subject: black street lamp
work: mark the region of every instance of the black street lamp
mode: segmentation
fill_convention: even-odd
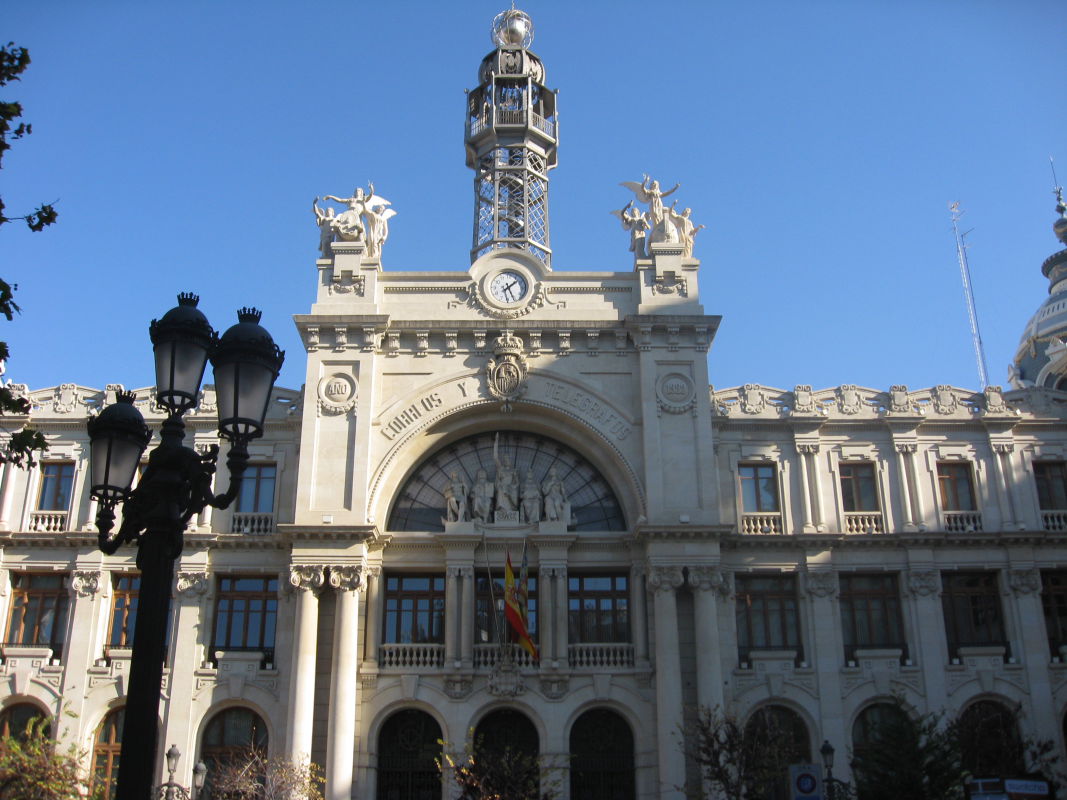
[[[835,750],[828,740],[824,741],[819,751],[822,758],[825,770],[825,795],[828,800],[843,800],[849,797],[850,791],[849,784],[834,778],[832,772]]]
[[[177,783],[174,777],[181,754],[176,745],[172,744],[165,754],[168,771],[168,780],[158,788],[157,796],[162,800],[196,800],[204,786],[206,781],[207,766],[200,760],[193,769],[192,791]]]
[[[116,800],[145,800],[151,791],[157,748],[159,706],[174,562],[183,549],[183,533],[189,520],[209,505],[223,510],[237,497],[248,460],[248,442],[262,435],[270,394],[285,357],[266,330],[259,325],[260,312],[246,307],[238,312],[239,322],[219,338],[197,306],[197,295],[180,294],[177,306],[149,326],[156,366],[156,403],[168,415],[161,427],[161,442],[151,453],[137,489],[131,490],[132,479],[151,435],[134,403],[133,393],[118,392],[117,401],[87,423],[91,447],[91,494],[99,503],[96,521],[99,547],[105,554],[113,554],[127,541],[138,547],[136,563],[141,577],[122,739]],[[219,450],[215,444],[204,456],[182,444],[185,433],[184,413],[196,407],[207,360],[213,363],[218,401],[220,437],[231,444],[226,464],[232,478],[227,492],[215,496],[211,486]],[[122,502],[123,520],[114,536],[115,509]]]

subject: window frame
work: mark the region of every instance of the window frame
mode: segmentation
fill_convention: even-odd
[[[140,582],[141,576],[139,572],[114,572],[112,576],[112,592],[106,650],[132,648],[138,607]],[[116,628],[116,620],[121,613],[121,621]]]
[[[279,596],[279,580],[277,575],[236,573],[217,575],[213,620],[211,654],[213,660],[215,651],[247,652],[262,652],[264,663],[273,663],[277,631]],[[237,588],[241,581],[260,581],[262,588]],[[234,617],[241,619],[241,634],[234,639]],[[252,640],[249,644],[251,628],[259,628]],[[244,607],[239,609],[234,603],[237,599],[245,602]],[[224,635],[220,634],[220,622],[224,618],[226,622],[223,628]],[[258,624],[251,626],[249,621],[258,617]]]
[[[631,583],[629,573],[614,572],[580,572],[567,574],[567,620],[568,642],[574,644],[632,644],[632,626],[630,602]],[[611,583],[610,588],[598,589],[586,583],[607,578]],[[593,611],[596,619],[590,624],[588,614]],[[608,632],[607,638],[596,635],[604,630]],[[588,602],[593,602],[593,607],[585,607]]]
[[[1032,467],[1039,508],[1042,511],[1067,511],[1067,462],[1060,460],[1043,459],[1032,461]],[[1054,499],[1054,495],[1059,495],[1060,499],[1059,506],[1049,502]],[[1050,475],[1054,470],[1058,470],[1059,475]]]
[[[739,485],[739,500],[742,514],[780,514],[782,506],[782,494],[779,482],[779,471],[777,462],[769,461],[743,461],[738,463],[737,470]],[[773,491],[773,502],[774,508],[763,508],[762,492],[759,482],[769,480]],[[751,509],[746,501],[746,489],[748,485],[752,487],[752,495],[756,506]],[[770,470],[770,476],[760,476],[759,471]],[[748,475],[744,474],[746,470],[752,470],[754,474]]]
[[[1067,645],[1067,570],[1041,570],[1042,587],[1041,596],[1044,623],[1051,657],[1060,657],[1060,647]]]
[[[851,459],[838,461],[838,476],[841,495],[842,510],[846,513],[857,514],[882,514],[879,488],[878,471],[875,464],[869,461]],[[866,472],[869,479],[871,499],[873,500],[873,508],[866,508],[862,507],[863,492],[860,484],[864,477],[852,474],[856,471]]]
[[[508,624],[504,616],[504,575],[493,576],[493,595],[489,591],[489,578],[483,571],[475,575],[475,609],[474,630],[477,644],[499,644],[498,639],[493,635],[498,627],[507,628]],[[528,622],[528,634],[533,642],[538,643],[538,574],[531,570],[528,575],[528,595],[527,600]],[[487,609],[495,597],[497,622],[493,625]],[[479,638],[484,631],[488,638]],[[517,583],[520,576],[516,573],[515,578]]]
[[[939,460],[936,465],[939,504],[942,511],[951,513],[966,512],[974,513],[979,511],[979,506],[975,476],[974,463],[969,460]],[[959,485],[965,485],[970,495],[970,507],[964,506],[960,501]]]
[[[54,459],[40,462],[40,476],[34,510],[38,512],[69,513],[72,506],[76,471],[76,462],[69,459]],[[51,494],[52,497],[45,506],[46,493]],[[61,503],[60,498],[65,494],[66,503]],[[51,470],[55,470],[57,474],[50,474]],[[50,485],[53,489],[49,492]]]
[[[855,660],[857,650],[868,649],[901,649],[901,659],[908,658],[907,636],[904,623],[899,577],[898,573],[880,572],[846,572],[838,575],[842,633],[846,662]],[[867,589],[854,585],[858,580],[877,579],[883,585]],[[876,628],[880,628],[881,636],[873,635]],[[865,628],[864,635],[860,635],[860,624]],[[875,604],[883,604],[881,609],[874,608]]]
[[[248,464],[244,475],[241,481],[241,487],[234,504],[234,513],[255,514],[273,514],[277,497],[278,466],[276,462],[263,461]],[[263,508],[262,490],[269,482],[270,488],[270,501],[267,508]],[[248,494],[249,487],[251,487],[252,508],[242,507]],[[268,476],[264,474],[264,470],[271,470],[272,474]]]
[[[749,663],[752,650],[795,651],[797,662],[803,661],[803,640],[799,609],[799,583],[795,573],[779,573],[752,572],[735,574],[735,615],[739,663]],[[752,582],[763,580],[779,581],[783,584],[775,590],[753,592],[747,585]],[[780,603],[778,609],[754,611],[752,600],[758,597],[762,603],[773,601]],[[753,634],[756,628],[752,623],[761,620],[764,643],[756,644]],[[770,622],[777,614],[779,621],[777,631],[773,631]],[[790,617],[794,623],[791,629],[788,625]],[[772,639],[781,639],[776,644]]]
[[[71,596],[66,584],[68,573],[50,572],[20,572],[11,573],[11,594],[4,643],[13,646],[38,647],[51,647],[53,658],[61,658],[66,644],[66,635],[71,613]],[[26,641],[26,613],[30,606],[30,601],[34,601],[36,619],[32,624],[33,632],[30,637],[33,641]],[[33,587],[32,582],[36,579],[58,578],[58,587]],[[47,634],[42,637],[40,618],[52,613]],[[16,632],[14,628],[19,610],[23,612]],[[50,609],[44,603],[51,600]]]
[[[1010,654],[1010,645],[1007,637],[1006,618],[1001,597],[998,572],[986,570],[962,570],[941,572],[943,618],[950,659],[958,658],[959,647],[1004,647],[1006,657]],[[976,615],[988,613],[995,611],[991,622],[975,624]],[[989,632],[998,636],[978,636],[980,626],[996,627]],[[969,587],[962,584],[968,580],[979,581],[980,585]]]
[[[444,573],[418,573],[396,572],[383,575],[381,643],[389,645],[400,644],[445,644],[446,582]],[[428,580],[427,588],[404,587],[405,582],[422,581]],[[419,619],[425,619],[425,634],[415,636],[420,632]],[[408,599],[414,604],[409,608],[403,607]],[[410,621],[405,627],[405,619]]]
[[[102,793],[101,797],[111,800],[115,796],[122,744],[121,739],[125,710],[123,705],[108,710],[94,733],[92,753],[92,769],[90,777],[90,796],[94,796],[98,787]],[[107,736],[105,740],[101,740],[101,736]]]

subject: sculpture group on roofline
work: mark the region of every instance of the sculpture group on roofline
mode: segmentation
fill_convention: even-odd
[[[476,521],[485,524],[493,522],[534,524],[544,521],[570,524],[570,509],[562,482],[553,466],[540,484],[536,481],[531,471],[527,471],[520,485],[519,474],[508,457],[496,461],[496,478],[490,482],[485,469],[478,469],[473,486],[469,487],[463,477],[453,469],[443,492],[446,502],[446,522]]]
[[[318,196],[313,202],[313,208],[320,231],[320,250],[324,258],[330,257],[330,243],[334,241],[351,242],[362,242],[366,244],[368,257],[378,258],[388,236],[388,222],[396,213],[389,201],[375,194],[373,183],[369,183],[366,193],[361,187],[355,189],[352,197],[343,198],[327,194],[323,199],[345,204],[347,208],[337,215],[332,207],[320,208]]]
[[[650,258],[649,244],[664,243],[681,244],[685,257],[692,257],[695,236],[705,225],[694,226],[690,216],[691,208],[678,212],[676,199],[669,207],[664,205],[663,198],[678,190],[680,183],[665,192],[661,190],[659,182],[645,174],[641,183],[625,182],[619,184],[634,192],[636,200],[648,205],[648,211],[639,210],[632,199],[623,209],[610,212],[618,218],[631,237],[630,250],[635,253],[635,258]]]

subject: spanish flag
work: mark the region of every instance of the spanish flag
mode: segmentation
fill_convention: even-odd
[[[524,574],[521,587],[517,584],[510,558],[509,552],[506,556],[505,573],[505,615],[515,634],[518,642],[534,659],[538,658],[537,648],[530,637],[527,629],[526,590]]]

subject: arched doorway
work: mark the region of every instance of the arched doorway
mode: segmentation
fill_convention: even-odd
[[[116,783],[118,772],[121,747],[121,735],[124,718],[124,706],[109,712],[98,727],[94,741],[93,754],[93,788],[94,792],[99,788],[102,798],[113,799],[117,787]]]
[[[1021,777],[1025,770],[1024,747],[1019,731],[1015,714],[1001,702],[990,700],[980,700],[967,707],[961,715],[959,720],[962,763],[964,769],[977,778],[994,777]]]
[[[215,714],[208,723],[202,736],[200,756],[210,770],[216,771],[246,756],[253,751],[266,754],[269,742],[266,724],[260,716],[250,709],[242,707],[230,707]]]
[[[634,739],[629,725],[619,714],[608,709],[592,709],[584,713],[575,721],[570,734],[570,797],[586,800],[633,800],[635,795],[634,760]]]
[[[520,712],[510,709],[500,709],[490,713],[479,723],[474,732],[473,751],[474,764],[486,789],[508,798],[540,798],[540,752],[538,731],[527,716]]]
[[[439,800],[442,790],[437,761],[441,756],[441,727],[429,714],[415,708],[396,712],[386,720],[379,733],[378,746],[377,800]]]
[[[858,758],[874,749],[888,732],[906,721],[903,710],[895,703],[882,702],[869,705],[858,714],[852,727],[853,755]]]
[[[770,800],[787,800],[790,796],[788,777],[788,768],[791,763],[811,763],[810,737],[806,724],[797,712],[785,706],[772,704],[760,707],[747,720],[743,735],[743,745],[747,752],[747,760],[754,765],[753,776],[774,776],[765,780],[759,777],[753,777],[760,784],[750,786],[749,795]]]

